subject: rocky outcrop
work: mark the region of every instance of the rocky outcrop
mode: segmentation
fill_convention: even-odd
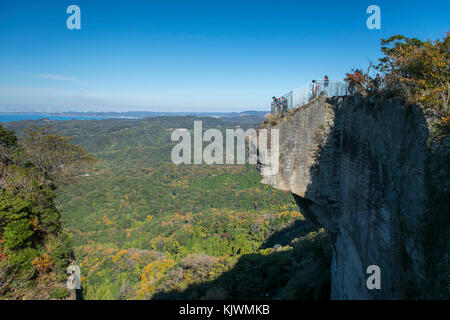
[[[331,98],[322,97],[281,117],[269,117],[260,127],[279,129],[280,143],[279,169],[277,173],[263,176],[262,182],[282,190],[291,191],[304,216],[328,230],[332,244],[333,254],[331,272],[331,299],[448,298],[449,261],[448,252],[449,218],[449,167],[448,137],[439,147],[430,145],[430,128],[419,106],[404,106],[400,98],[382,100],[373,98],[369,100],[359,96],[347,96]],[[369,265],[379,265],[381,273],[381,289],[367,289],[366,282],[369,276],[366,272]]]

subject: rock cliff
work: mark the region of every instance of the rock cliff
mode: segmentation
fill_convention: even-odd
[[[279,169],[277,173],[263,177],[262,182],[278,189],[291,191],[304,216],[328,230],[333,252],[331,267],[331,299],[363,299],[448,298],[449,260],[448,240],[449,230],[449,141],[448,137],[438,145],[431,142],[431,128],[419,106],[405,106],[400,98],[385,99],[377,98],[366,99],[360,96],[348,96],[331,98],[322,97],[281,117],[269,116],[260,128],[279,128]],[[379,265],[381,273],[381,289],[368,289],[365,282],[369,276],[366,272],[369,265]]]

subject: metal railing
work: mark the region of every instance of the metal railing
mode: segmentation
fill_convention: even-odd
[[[272,100],[271,109],[271,114],[284,113],[289,109],[299,107],[321,96],[333,97],[334,96],[343,96],[349,94],[347,84],[337,80],[317,80],[314,82],[289,92],[281,97],[277,103]]]

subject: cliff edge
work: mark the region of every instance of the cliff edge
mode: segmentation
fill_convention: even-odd
[[[449,136],[438,144],[431,140],[432,130],[423,113],[423,109],[416,105],[404,105],[401,98],[382,99],[373,97],[369,99],[357,95],[331,98],[322,97],[299,108],[291,110],[282,117],[270,116],[261,124],[261,128],[279,128],[279,169],[277,173],[265,176],[262,169],[262,182],[278,189],[291,192],[305,217],[322,226],[329,232],[333,254],[331,265],[331,299],[449,299],[449,252],[448,248],[450,183]],[[381,289],[367,289],[366,282],[368,277],[367,268],[371,265],[379,265],[381,277]]]

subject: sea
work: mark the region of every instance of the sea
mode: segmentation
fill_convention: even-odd
[[[25,120],[37,120],[45,118],[51,120],[74,120],[72,119],[81,120],[104,119],[109,117],[84,116],[56,115],[39,114],[13,113],[0,113],[0,123]]]

